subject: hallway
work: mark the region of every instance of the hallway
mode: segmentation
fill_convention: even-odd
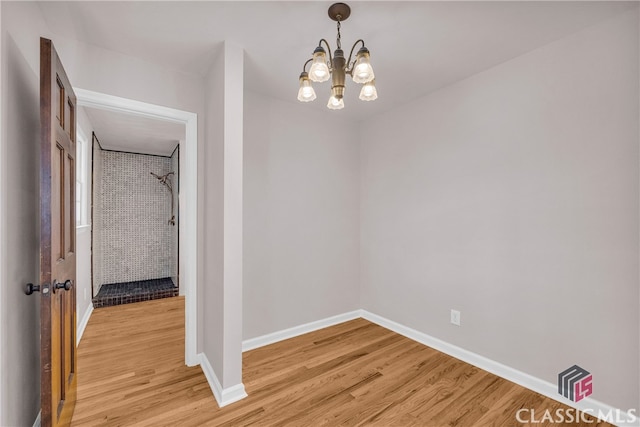
[[[218,408],[204,375],[199,367],[188,368],[184,364],[184,296],[164,299],[97,309],[93,313],[78,349],[78,400],[72,422],[73,426],[153,424],[159,425],[165,417],[185,405],[207,405]]]

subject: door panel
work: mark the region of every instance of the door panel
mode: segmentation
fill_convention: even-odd
[[[41,42],[41,85],[40,89],[41,109],[41,177],[40,181],[41,211],[41,378],[41,426],[69,426],[76,400],[76,357],[75,222],[75,111],[76,99],[69,81],[51,41],[43,38]]]

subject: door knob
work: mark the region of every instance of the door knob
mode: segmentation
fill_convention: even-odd
[[[70,290],[72,285],[72,284],[71,280],[66,280],[63,284],[62,282],[58,283],[54,283],[54,288],[57,289],[63,289],[66,291]]]
[[[25,293],[26,295],[30,295],[34,293],[35,292],[39,292],[40,290],[40,285],[35,285],[31,283],[28,283],[25,288]]]

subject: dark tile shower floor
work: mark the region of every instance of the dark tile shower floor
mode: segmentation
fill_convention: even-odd
[[[122,283],[106,284],[102,285],[98,294],[94,297],[92,301],[94,308],[98,308],[130,303],[145,301],[163,298],[178,296],[178,287],[175,286],[170,278],[163,278],[148,280]]]

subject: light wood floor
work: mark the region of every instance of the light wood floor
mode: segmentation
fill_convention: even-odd
[[[85,331],[78,353],[78,399],[72,426],[293,426],[373,425],[378,426],[520,426],[514,415],[519,408],[533,408],[540,417],[546,409],[568,408],[556,402],[364,320],[358,319],[245,353],[243,359],[243,381],[249,397],[221,409],[217,405],[201,369],[184,367],[184,298],[178,297],[95,310]],[[596,421],[588,426],[607,426]]]

